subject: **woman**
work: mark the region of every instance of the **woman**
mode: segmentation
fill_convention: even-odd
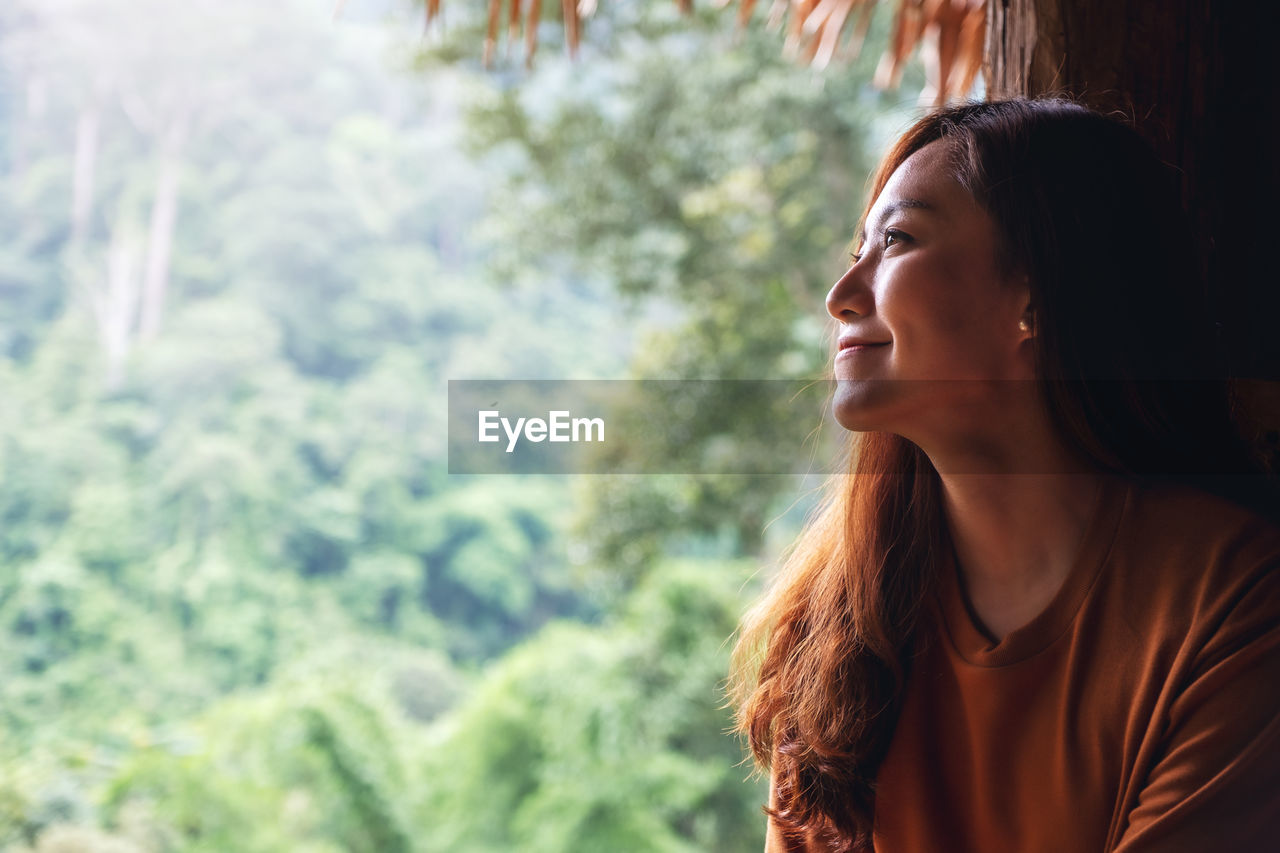
[[[828,294],[827,308],[838,323],[834,415],[855,437],[848,476],[839,476],[771,591],[746,619],[734,663],[740,727],[772,777],[768,850],[913,851],[1175,851],[1276,849],[1280,835],[1280,537],[1269,492],[1234,429],[1219,351],[1169,174],[1131,129],[1067,101],[1014,101],[959,106],[920,120],[893,148],[878,171],[853,263]]]

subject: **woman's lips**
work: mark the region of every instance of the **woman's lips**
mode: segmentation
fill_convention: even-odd
[[[877,349],[888,346],[888,342],[862,342],[858,343],[841,344],[839,351],[836,357],[837,360],[850,356],[854,353]]]

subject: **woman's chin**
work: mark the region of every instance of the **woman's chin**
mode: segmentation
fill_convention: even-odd
[[[832,405],[832,412],[835,419],[846,430],[857,432],[880,431],[884,429],[884,415],[890,395],[890,384],[868,380],[842,380],[838,382]]]

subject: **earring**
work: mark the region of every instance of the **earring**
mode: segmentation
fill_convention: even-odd
[[[1031,330],[1031,324],[1026,318],[1022,318],[1019,322],[1018,326],[1019,330],[1025,333],[1029,333]]]

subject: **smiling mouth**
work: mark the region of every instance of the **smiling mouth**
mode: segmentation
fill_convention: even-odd
[[[888,342],[880,342],[876,343],[868,342],[863,343],[857,343],[841,344],[836,357],[839,358],[852,353],[881,348],[889,345]]]

